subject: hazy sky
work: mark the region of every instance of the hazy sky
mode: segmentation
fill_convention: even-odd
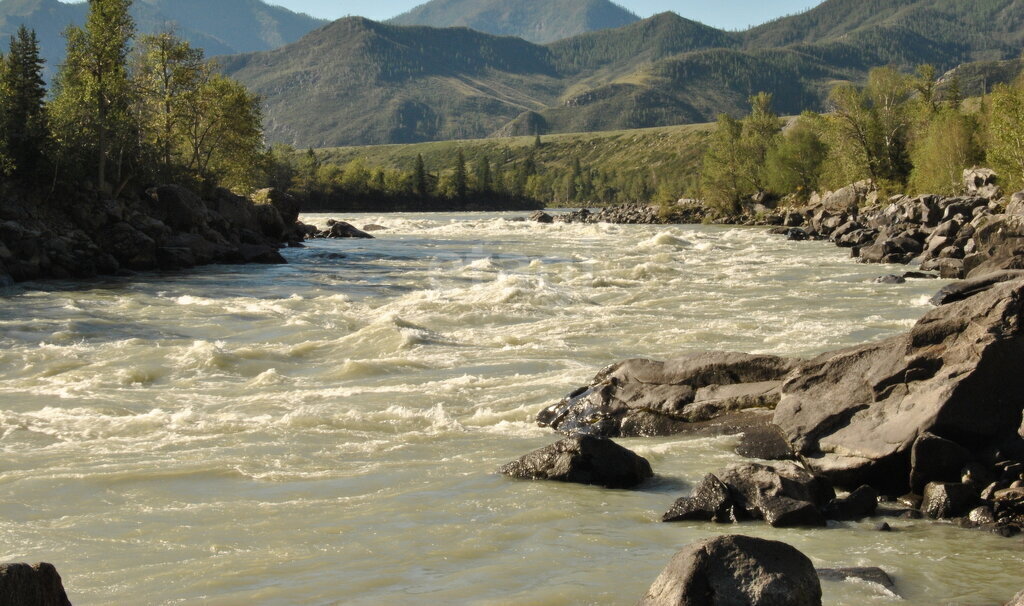
[[[665,11],[673,11],[685,17],[718,27],[729,29],[740,29],[759,24],[777,17],[802,11],[817,5],[821,0],[619,0],[617,3],[644,17]],[[281,5],[293,10],[324,18],[334,19],[350,15],[358,15],[377,20],[387,19],[425,2],[427,0],[268,0],[269,3]]]

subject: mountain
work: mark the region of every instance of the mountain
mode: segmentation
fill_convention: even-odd
[[[432,0],[388,21],[389,24],[406,26],[465,27],[489,34],[518,37],[536,43],[546,43],[597,30],[616,28],[638,21],[639,17],[622,7],[607,0]]]
[[[894,65],[907,70],[927,61],[943,72],[964,63],[1016,59],[1024,42],[1024,0],[828,0],[812,10],[741,32],[723,32],[668,12],[619,28],[588,33],[544,45],[457,28],[401,27],[352,18],[339,21],[279,50],[224,59],[224,70],[254,88],[265,99],[269,139],[304,146],[358,145],[559,132],[609,130],[711,121],[719,113],[745,113],[749,96],[762,90],[774,93],[774,110],[785,115],[822,107],[829,90],[838,81],[861,81],[873,66]]]
[[[173,27],[177,33],[195,45],[205,49],[208,56],[269,50],[295,41],[326,22],[257,0],[136,0],[131,10],[139,33],[152,33]],[[87,13],[86,2],[66,4],[57,0],[0,0],[0,40],[5,41],[22,24],[36,30],[47,65],[47,75],[51,77],[63,59],[65,42],[61,34],[68,26],[84,24]]]
[[[264,98],[268,139],[310,146],[328,146],[344,141],[376,143],[471,137],[492,132],[525,110],[540,110],[556,101],[561,85],[547,49],[516,38],[491,36],[463,28],[446,29],[392,26],[354,17],[339,20],[282,49],[220,59],[224,72],[240,80]]]

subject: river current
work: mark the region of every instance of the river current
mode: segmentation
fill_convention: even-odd
[[[926,521],[890,520],[897,532],[875,533],[876,519],[813,530],[775,530],[762,525],[660,524],[660,515],[704,475],[737,460],[736,437],[631,439],[619,442],[649,459],[658,477],[635,492],[508,479],[494,473],[505,462],[559,439],[532,421],[539,410],[588,380],[607,363],[635,356],[660,358],[704,348],[804,356],[897,334],[913,325],[942,281],[912,280],[902,285],[875,285],[870,279],[906,268],[855,264],[844,251],[826,243],[785,241],[762,230],[701,226],[544,225],[514,221],[515,214],[345,215],[352,224],[384,224],[376,240],[317,241],[285,252],[289,266],[204,267],[188,272],[79,283],[52,282],[19,286],[0,295],[0,561],[50,561],[59,568],[74,604],[508,604],[634,604],[676,551],[689,542],[734,531],[782,540],[805,552],[819,567],[880,566],[894,577],[903,599],[858,582],[824,583],[826,604],[1002,604],[1024,586],[1022,542]],[[328,215],[306,215],[303,221],[322,224]]]

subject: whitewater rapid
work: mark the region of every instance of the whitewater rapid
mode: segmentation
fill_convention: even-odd
[[[635,356],[660,358],[706,348],[805,356],[906,331],[928,308],[927,299],[943,282],[914,279],[903,285],[875,285],[872,278],[906,268],[855,264],[830,244],[786,241],[758,229],[695,226],[543,225],[515,220],[516,214],[337,215],[359,227],[372,223],[388,227],[373,240],[314,241],[307,248],[285,250],[289,266],[213,266],[186,272],[91,281],[20,285],[0,297],[0,561],[48,561],[57,565],[74,604],[618,604],[635,602],[678,548],[694,540],[733,531],[789,541],[820,566],[881,566],[893,575],[908,604],[1000,604],[1021,588],[1021,542],[922,521],[897,520],[895,533],[875,533],[871,521],[818,530],[774,530],[761,525],[659,524],[660,515],[701,476],[736,460],[734,438],[624,440],[623,444],[650,459],[658,478],[638,492],[512,481],[495,474],[497,466],[558,438],[532,421],[538,410],[582,384],[608,363]],[[897,599],[868,585],[825,583],[826,604],[896,603]],[[324,223],[331,215],[306,215],[305,222]]]

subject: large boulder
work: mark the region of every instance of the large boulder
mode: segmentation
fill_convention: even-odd
[[[724,352],[701,352],[678,357],[664,362],[641,359],[633,359],[607,367],[596,376],[589,386],[581,387],[559,402],[539,412],[538,423],[568,434],[589,434],[609,437],[670,435],[683,430],[687,423],[709,420],[725,412],[774,406],[779,399],[781,380],[795,365],[795,361],[768,355],[754,355]]]
[[[1024,215],[993,215],[980,218],[973,222],[975,229],[973,240],[975,244],[975,252],[964,259],[964,270],[969,278],[979,277],[1000,270],[1024,270]]]
[[[996,283],[968,298],[930,310],[909,333],[882,341],[826,354],[803,364],[786,381],[773,419],[812,468],[830,477],[837,485],[851,487],[868,484],[894,494],[909,487],[912,445],[926,432],[953,442],[973,452],[1018,438],[1024,406],[1024,376],[1019,367],[1024,355],[1024,279]]]
[[[640,606],[817,606],[821,604],[822,593],[819,579],[811,561],[795,548],[780,542],[737,535],[726,535],[692,544],[677,553],[653,584],[640,602]]]
[[[208,209],[199,196],[187,188],[177,185],[161,185],[147,190],[143,202],[148,215],[160,221],[175,231],[191,232],[206,227],[206,220]]]
[[[285,225],[289,227],[294,226],[298,220],[299,215],[301,211],[301,201],[288,193],[274,188],[261,189],[254,193],[252,199],[254,204],[258,206],[263,205],[270,205],[276,209]]]
[[[651,467],[647,460],[610,440],[591,436],[577,436],[562,440],[550,446],[539,449],[501,467],[498,472],[519,479],[547,480],[604,486],[610,488],[631,488],[654,476]]]
[[[824,526],[826,522],[821,510],[836,496],[831,483],[824,478],[810,472],[795,462],[781,461],[769,466],[755,463],[746,463],[729,466],[721,476],[722,482],[728,485],[740,511],[749,519],[763,519],[772,527],[815,526]]]
[[[71,606],[60,577],[55,567],[48,563],[40,563],[33,565],[22,563],[0,564],[0,604],[14,606]]]

